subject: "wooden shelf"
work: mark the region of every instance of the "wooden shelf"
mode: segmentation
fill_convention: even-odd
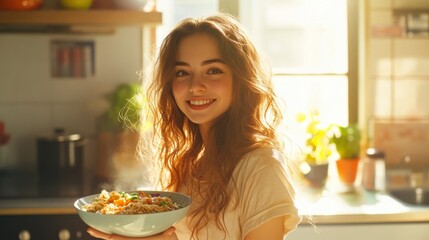
[[[92,10],[82,11],[60,10],[40,10],[36,11],[0,11],[0,25],[158,25],[162,23],[162,13],[158,12],[127,11],[119,10]]]

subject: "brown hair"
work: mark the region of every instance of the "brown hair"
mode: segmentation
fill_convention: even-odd
[[[202,199],[202,205],[190,210],[194,225],[192,234],[196,235],[208,222],[210,218],[214,216],[218,228],[225,230],[223,219],[224,212],[230,200],[229,195],[226,190],[228,184],[232,181],[231,177],[234,169],[245,154],[257,148],[265,146],[279,147],[275,132],[275,128],[281,119],[281,114],[275,100],[275,96],[271,83],[271,72],[266,68],[254,46],[236,19],[226,14],[221,14],[199,19],[185,19],[165,38],[161,46],[159,56],[155,64],[153,80],[149,92],[155,101],[153,107],[155,132],[160,134],[160,148],[159,157],[162,161],[162,173],[169,173],[169,178],[161,184],[166,189],[176,191],[180,188],[192,195]],[[176,104],[172,91],[172,84],[175,77],[175,62],[179,43],[183,38],[197,33],[205,33],[216,39],[222,58],[231,69],[233,74],[233,98],[231,107],[214,125],[210,133],[210,142],[203,142],[198,125],[190,121],[180,110]]]

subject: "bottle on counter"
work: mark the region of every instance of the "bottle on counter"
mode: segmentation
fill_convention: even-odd
[[[362,164],[362,187],[367,190],[376,191],[385,191],[386,178],[385,161],[385,156],[384,152],[374,148],[369,148],[366,152],[366,158],[363,159]]]

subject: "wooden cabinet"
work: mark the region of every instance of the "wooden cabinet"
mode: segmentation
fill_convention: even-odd
[[[28,239],[61,239],[59,236],[61,232],[63,235],[65,231],[70,237],[65,239],[76,240],[85,240],[96,239],[89,235],[86,231],[88,227],[79,217],[77,214],[52,214],[48,215],[4,215],[0,216],[0,219],[2,239],[21,239],[19,236],[25,232],[31,237]]]

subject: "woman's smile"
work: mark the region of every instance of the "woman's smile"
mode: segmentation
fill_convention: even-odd
[[[210,107],[211,105],[211,104],[215,102],[215,99],[205,99],[203,100],[191,100],[187,101],[188,105],[194,110],[202,110]]]

